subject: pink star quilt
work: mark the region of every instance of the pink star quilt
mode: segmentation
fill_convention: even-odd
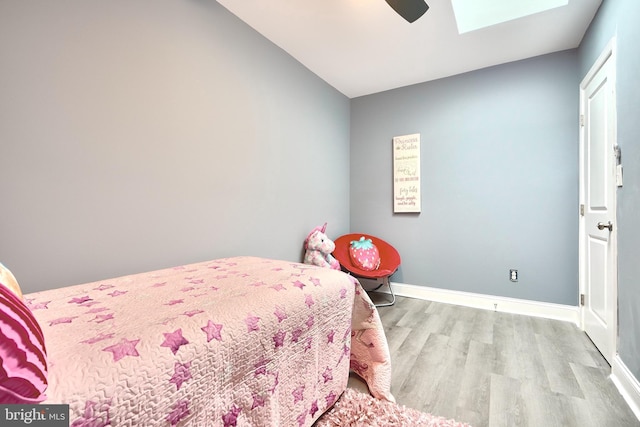
[[[353,370],[364,379],[375,397],[391,401],[389,352],[377,311],[356,280],[341,272],[309,265],[252,257],[237,257],[210,261],[26,295],[25,299],[43,330],[48,357],[49,381],[46,403],[65,403],[70,405],[70,426],[311,426],[337,399],[346,387],[349,371]]]

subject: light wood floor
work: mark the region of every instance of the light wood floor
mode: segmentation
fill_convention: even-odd
[[[570,323],[399,297],[394,306],[378,308],[389,343],[392,361],[392,392],[400,404],[426,412],[469,423],[475,427],[568,427],[605,427],[640,426],[638,421],[609,378],[610,367],[583,332]]]

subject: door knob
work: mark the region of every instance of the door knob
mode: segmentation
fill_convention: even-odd
[[[597,228],[600,230],[607,228],[611,231],[613,230],[613,224],[609,220],[608,223],[606,224],[602,222],[600,222],[597,224]]]

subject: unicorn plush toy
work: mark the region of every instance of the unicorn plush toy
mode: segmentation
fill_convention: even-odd
[[[334,242],[326,236],[325,231],[326,233],[327,222],[321,227],[317,227],[309,234],[304,243],[305,252],[304,263],[339,270],[340,266],[339,262],[331,255],[335,248]]]

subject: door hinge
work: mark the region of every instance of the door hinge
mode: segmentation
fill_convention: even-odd
[[[580,116],[580,126],[583,127],[584,127],[584,116],[582,113]]]
[[[584,216],[585,214],[585,206],[586,205],[582,204],[580,206],[580,216]]]
[[[585,294],[580,294],[580,306],[584,306],[585,304]]]

